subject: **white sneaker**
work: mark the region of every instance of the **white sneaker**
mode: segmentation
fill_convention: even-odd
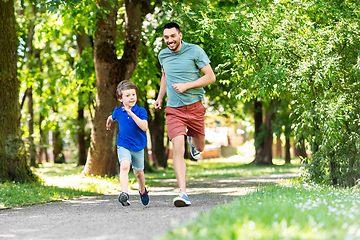
[[[173,199],[173,202],[176,207],[185,207],[191,205],[191,203],[187,195],[183,193],[182,194],[178,196]]]

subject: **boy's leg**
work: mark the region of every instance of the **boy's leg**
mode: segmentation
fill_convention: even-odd
[[[173,149],[173,165],[177,180],[178,185],[181,191],[181,193],[186,193],[186,164],[184,158],[185,147],[184,146],[184,137],[185,136],[181,135],[172,139]]]
[[[139,190],[142,195],[145,191],[145,178],[144,171],[138,171],[134,169],[133,170],[135,175],[138,181],[139,186]]]
[[[124,192],[128,193],[128,185],[129,179],[128,175],[130,168],[130,161],[128,160],[122,160],[120,164],[120,183],[122,192]]]

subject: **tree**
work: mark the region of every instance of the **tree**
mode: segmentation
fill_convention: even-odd
[[[0,3],[0,103],[0,181],[30,181],[35,179],[35,178],[28,166],[26,160],[26,156],[24,153],[23,143],[21,139],[20,132],[19,95],[19,82],[17,78],[17,45],[16,25],[14,11],[14,4],[13,0],[1,0]]]
[[[357,104],[359,97],[357,80],[360,74],[358,49],[360,49],[358,18],[359,6],[356,1],[334,1],[302,0],[294,2],[284,0],[275,2],[265,1],[245,1],[226,12],[210,5],[193,15],[194,21],[198,21],[204,34],[211,32],[218,44],[214,48],[223,55],[224,59],[223,69],[231,72],[231,81],[237,88],[238,97],[249,99],[256,98],[263,101],[281,100],[291,98],[289,106],[291,112],[295,133],[298,140],[304,139],[313,147],[312,157],[306,161],[310,179],[323,183],[340,184],[350,186],[354,185],[359,178],[360,157],[358,153],[359,133],[359,108]]]
[[[116,169],[115,138],[115,131],[106,131],[105,128],[106,119],[112,112],[117,103],[115,91],[118,83],[131,77],[136,65],[140,47],[143,16],[153,10],[150,1],[140,0],[133,1],[125,0],[125,38],[122,57],[118,59],[116,50],[117,36],[117,15],[120,4],[116,0],[111,3],[104,0],[98,1],[98,7],[100,12],[97,16],[97,29],[95,33],[94,46],[95,69],[97,80],[97,85],[96,108],[93,124],[90,147],[87,161],[83,173],[97,175],[115,175]]]

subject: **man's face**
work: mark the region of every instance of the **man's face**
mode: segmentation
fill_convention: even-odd
[[[181,43],[182,35],[182,34],[178,32],[176,28],[173,28],[169,29],[164,29],[163,34],[164,40],[166,45],[172,52],[176,52],[180,50],[182,45]]]

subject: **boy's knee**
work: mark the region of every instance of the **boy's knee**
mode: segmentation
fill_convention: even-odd
[[[130,163],[125,161],[123,161],[120,165],[120,170],[123,171],[129,171],[130,169]]]
[[[143,176],[143,170],[141,171],[134,170],[134,173],[137,178],[139,178],[142,174]]]

